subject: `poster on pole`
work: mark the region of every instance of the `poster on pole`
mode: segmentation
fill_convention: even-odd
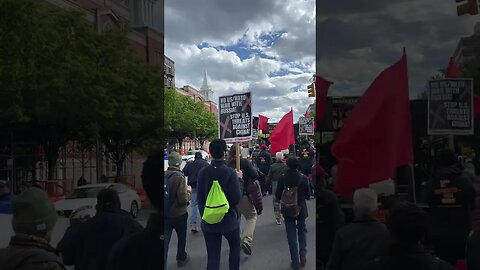
[[[473,111],[473,79],[461,78],[463,79],[453,79],[429,80],[428,105],[428,135],[473,135],[474,130]]]
[[[299,135],[302,136],[309,136],[314,135],[314,118],[310,117],[300,117],[299,120]]]
[[[219,138],[224,139],[227,143],[248,141],[252,139],[252,105],[251,92],[227,96],[223,96],[219,98]]]
[[[259,129],[259,117],[253,116],[252,125],[252,139],[254,140],[258,139]]]

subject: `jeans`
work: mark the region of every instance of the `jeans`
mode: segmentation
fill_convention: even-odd
[[[248,244],[251,247],[253,243],[253,238],[256,225],[257,215],[255,207],[252,204],[249,199],[247,195],[244,195],[241,200],[239,204],[239,209],[242,215],[245,217],[246,221],[245,225],[242,232],[241,237],[242,243]]]
[[[296,266],[300,264],[299,256],[306,256],[307,250],[306,234],[307,232],[305,220],[304,218],[293,218],[285,217],[285,225],[287,234],[287,238],[289,246],[292,264]],[[298,234],[298,243],[297,240],[297,232]]]
[[[187,256],[186,250],[185,252],[186,246],[186,239],[187,227],[188,213],[178,217],[167,219],[165,221],[165,229],[164,252],[164,256],[165,266],[167,261],[169,245],[171,238],[173,230],[175,230],[177,234],[178,240],[177,252],[176,259],[178,261],[184,261]]]
[[[208,257],[207,270],[219,270],[220,266],[221,247],[222,241],[222,235],[226,238],[229,244],[230,253],[229,256],[229,270],[239,270],[240,258],[240,227],[234,230],[223,234],[221,233],[203,232],[205,240],[207,251]]]
[[[197,225],[198,207],[197,193],[197,189],[195,188],[196,189],[192,189],[191,198],[191,212],[190,225],[194,227],[198,226]]]

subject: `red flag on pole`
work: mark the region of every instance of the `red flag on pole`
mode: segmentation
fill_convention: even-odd
[[[335,141],[332,149],[333,155],[339,160],[336,183],[336,190],[340,195],[351,196],[355,189],[368,186],[373,183],[380,182],[392,177],[397,167],[410,164],[413,160],[413,155],[410,106],[408,84],[407,61],[405,52],[401,59],[396,63],[382,72],[374,81],[354,108]]]
[[[278,152],[283,150],[288,149],[289,145],[293,144],[295,143],[294,134],[293,113],[292,109],[290,112],[283,116],[279,123],[274,129],[269,139],[270,144],[270,152],[274,155]]]
[[[451,57],[448,64],[445,74],[445,78],[459,78],[461,77],[461,73],[459,72],[458,67],[456,63],[453,58],[454,57]]]
[[[259,114],[259,130],[266,131],[268,128],[268,122],[269,118]]]
[[[307,108],[307,110],[304,115],[307,119],[309,116],[309,108]]]
[[[327,80],[320,76],[315,76],[316,101],[316,122],[321,122],[323,119],[325,115],[325,110],[329,86],[334,83],[332,82]]]

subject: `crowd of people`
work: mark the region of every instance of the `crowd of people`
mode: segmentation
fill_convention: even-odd
[[[160,153],[151,156],[145,161],[142,173],[142,185],[154,210],[144,228],[128,213],[120,209],[119,193],[112,189],[104,189],[97,194],[96,216],[80,221],[71,220],[70,226],[56,247],[51,246],[52,232],[57,220],[57,214],[46,193],[40,187],[31,187],[12,199],[5,184],[0,183],[0,197],[11,198],[12,226],[15,234],[6,248],[0,250],[0,269],[12,270],[49,269],[66,269],[65,266],[73,266],[77,269],[167,269],[168,252],[173,231],[177,234],[176,261],[180,268],[189,262],[187,235],[189,225],[193,234],[202,231],[207,254],[207,270],[218,270],[220,266],[221,244],[223,237],[229,242],[229,269],[240,269],[240,254],[252,255],[254,251],[254,238],[257,219],[262,214],[265,195],[260,184],[261,174],[265,175],[265,182],[270,183],[274,213],[272,222],[285,227],[292,268],[299,269],[307,264],[307,239],[306,220],[309,216],[306,200],[314,196],[316,200],[316,218],[317,268],[331,270],[382,269],[480,269],[480,171],[476,170],[475,176],[466,172],[453,151],[445,149],[436,154],[435,171],[426,185],[427,208],[394,197],[390,203],[385,222],[378,220],[379,193],[367,187],[356,190],[353,195],[353,221],[348,221],[328,180],[330,176],[315,160],[307,144],[299,152],[299,157],[275,152],[275,161],[264,144],[253,159],[238,157],[235,146],[228,150],[225,140],[215,139],[208,146],[213,160],[208,164],[198,152],[194,161],[181,168],[182,159],[176,151],[168,155],[168,169],[163,171],[164,155]],[[246,220],[243,229],[240,225],[242,217]],[[302,154],[313,160],[302,160]],[[164,262],[159,261],[163,249]]]
[[[198,225],[197,209],[200,216],[200,222],[205,242],[208,260],[207,265],[208,270],[219,269],[222,236],[228,241],[230,249],[229,262],[230,269],[240,269],[240,255],[242,251],[247,255],[252,255],[254,250],[254,236],[258,216],[262,214],[264,197],[272,193],[274,210],[274,222],[279,225],[285,224],[291,257],[291,265],[295,270],[306,265],[306,231],[305,220],[308,216],[308,209],[305,201],[310,199],[311,165],[309,175],[301,174],[301,161],[294,156],[288,157],[281,153],[276,153],[274,161],[265,144],[259,146],[256,154],[251,151],[246,157],[243,151],[237,155],[237,147],[232,147],[228,150],[225,140],[216,139],[210,143],[209,150],[212,160],[210,164],[205,162],[201,155],[197,155],[194,161],[189,163],[180,172],[180,155],[173,151],[168,157],[169,166],[165,175],[183,172],[177,176],[178,180],[172,177],[168,180],[168,204],[171,209],[175,206],[181,207],[182,218],[173,214],[172,209],[166,220],[165,250],[167,251],[170,243],[171,228],[176,228],[178,239],[176,260],[179,267],[188,261],[186,253],[187,211],[190,204],[192,215],[190,221],[191,231],[196,234],[199,230]],[[246,224],[240,229],[240,221],[243,216]],[[309,156],[304,156],[313,160],[313,153]],[[237,169],[237,160],[240,165]],[[186,182],[183,177],[188,177]]]
[[[437,152],[434,172],[425,187],[426,208],[392,196],[387,208],[388,212],[385,223],[379,221],[378,216],[379,194],[372,188],[363,188],[355,191],[353,197],[353,221],[347,223],[344,213],[340,208],[337,196],[330,191],[327,184],[325,171],[318,165],[316,171],[317,187],[317,265],[327,270],[354,269],[480,269],[480,230],[479,223],[480,195],[478,170],[475,177],[466,171],[454,152],[448,148]]]

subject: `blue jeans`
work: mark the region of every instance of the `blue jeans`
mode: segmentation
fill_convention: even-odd
[[[171,238],[173,230],[175,230],[177,234],[178,242],[177,249],[177,253],[176,257],[177,261],[184,261],[187,256],[186,250],[185,252],[186,246],[186,236],[187,228],[188,212],[186,214],[175,218],[165,219],[165,229],[164,252],[164,256],[165,266],[167,261],[169,245]]]
[[[191,200],[191,212],[190,225],[194,226],[195,228],[197,225],[198,207],[197,193],[197,189],[195,188],[194,190],[192,187]]]
[[[284,220],[287,234],[287,238],[289,246],[292,264],[296,266],[300,264],[299,256],[306,256],[307,250],[306,234],[307,232],[305,218],[294,218],[284,217]],[[297,240],[297,233],[298,235],[298,243]]]
[[[239,270],[240,258],[240,227],[234,230],[224,234],[220,233],[203,232],[206,244],[207,251],[208,257],[207,270],[219,270],[220,264],[221,247],[222,241],[222,235],[226,238],[229,244],[230,251],[229,258],[229,270]]]

